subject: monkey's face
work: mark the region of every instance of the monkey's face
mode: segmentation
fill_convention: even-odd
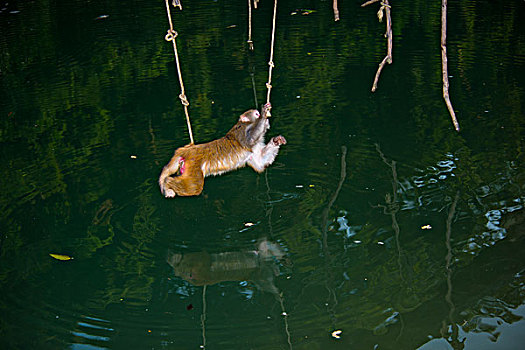
[[[252,123],[259,119],[261,116],[258,110],[253,109],[245,112],[240,116],[239,120],[244,123]]]
[[[246,112],[241,115],[239,121],[238,125],[243,127],[244,135],[240,137],[241,143],[245,144],[251,147],[263,139],[266,132],[269,128],[269,120],[257,110],[253,109]]]
[[[270,128],[270,124],[268,119],[266,115],[261,115],[260,111],[254,109],[247,112],[250,113],[250,122],[260,124],[261,122],[263,127],[261,131],[261,132],[265,132]]]

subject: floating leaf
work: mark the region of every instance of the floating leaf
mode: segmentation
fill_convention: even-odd
[[[54,258],[58,260],[64,261],[71,260],[74,258],[66,255],[56,254],[50,253],[49,255]]]
[[[254,223],[248,222],[244,224],[246,228],[247,227],[250,227],[254,225]]]
[[[420,227],[422,228],[420,229],[424,230],[428,230],[432,228],[432,226],[430,225],[425,225]]]

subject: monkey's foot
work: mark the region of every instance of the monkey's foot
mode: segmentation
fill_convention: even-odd
[[[273,144],[276,146],[285,145],[287,142],[285,138],[281,135],[274,137],[272,139]]]
[[[165,191],[165,197],[167,198],[171,198],[175,197],[176,194],[175,193],[172,189],[168,189],[166,190]]]

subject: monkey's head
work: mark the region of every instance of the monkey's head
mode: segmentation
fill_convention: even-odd
[[[246,143],[247,146],[251,147],[262,140],[266,132],[270,128],[270,124],[268,119],[265,115],[260,113],[258,110],[253,109],[245,112],[240,116],[238,125],[242,126],[245,133],[241,138],[241,143]]]
[[[254,122],[261,117],[261,115],[259,111],[255,109],[250,109],[252,110],[249,110],[240,115],[239,121],[243,122],[244,123],[252,123]]]
[[[270,124],[268,118],[265,114],[263,109],[263,115],[257,109],[252,109],[243,113],[239,118],[239,122],[246,124],[253,124],[258,126],[259,132],[266,132],[270,128]]]

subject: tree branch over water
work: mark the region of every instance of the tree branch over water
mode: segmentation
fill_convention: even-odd
[[[382,22],[383,14],[383,10],[386,15],[386,31],[385,36],[387,39],[387,54],[380,64],[376,73],[373,85],[371,91],[374,92],[376,91],[379,78],[381,72],[386,63],[392,64],[392,50],[393,46],[392,33],[392,26],[391,15],[390,11],[391,7],[388,0],[381,1],[381,6],[377,14],[380,22]],[[371,4],[380,1],[378,0],[371,0],[362,4],[361,7],[364,7]]]
[[[442,67],[443,93],[443,97],[450,114],[453,123],[456,131],[460,130],[459,124],[452,106],[449,95],[448,65],[447,55],[446,40],[447,14],[447,0],[442,0],[441,25],[441,45]]]
[[[338,7],[337,0],[333,0],[333,7],[334,17],[334,21],[339,21],[340,19],[340,17]]]

